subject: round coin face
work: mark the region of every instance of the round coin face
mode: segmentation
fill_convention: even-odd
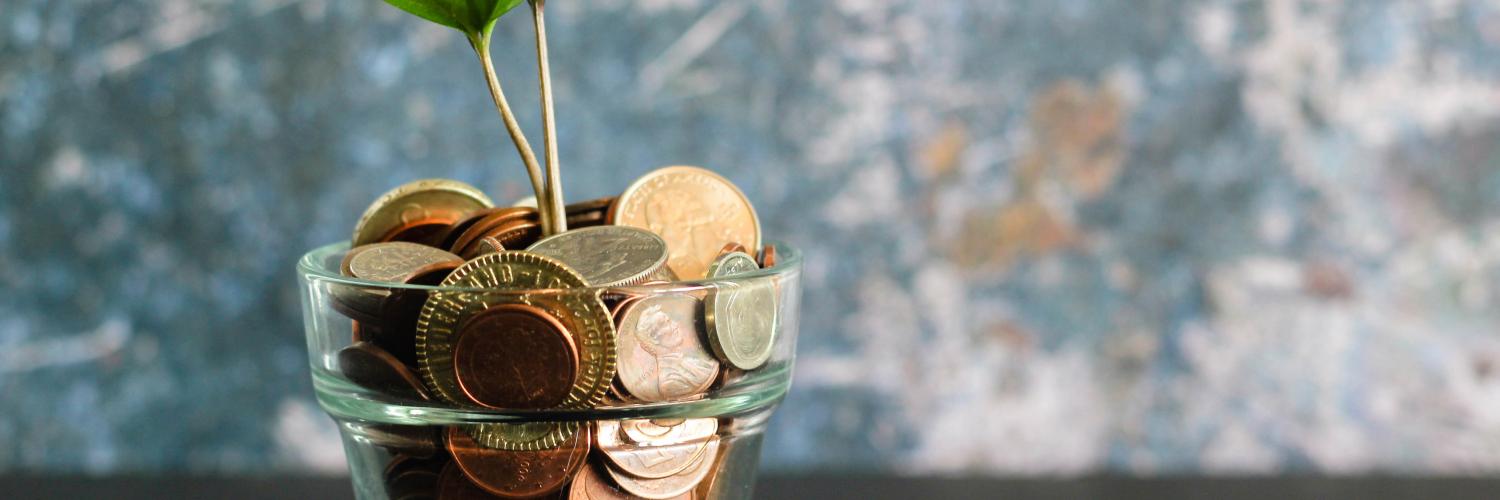
[[[564,408],[591,408],[603,401],[615,371],[614,327],[609,311],[596,293],[564,290],[586,286],[584,279],[565,265],[551,258],[527,252],[509,251],[483,255],[462,265],[443,281],[443,286],[494,291],[433,291],[423,306],[416,327],[417,364],[423,380],[436,397],[455,404],[470,405],[454,370],[455,345],[463,322],[497,304],[524,304],[538,308],[559,321],[572,338],[578,354],[577,374],[567,396],[558,406]],[[485,433],[477,436],[485,446],[510,449],[537,446],[545,447],[558,445],[566,435],[561,426],[551,426],[558,431],[535,441],[509,442],[505,432]]]
[[[686,166],[673,166],[659,169],[644,176],[627,188],[612,208],[614,224],[647,229],[661,236],[667,243],[669,250],[668,266],[681,279],[698,279],[705,276],[708,266],[727,243],[740,243],[759,248],[760,242],[760,229],[754,208],[740,190],[723,177],[702,168]]]
[[[655,500],[669,500],[690,493],[707,475],[713,467],[720,439],[716,436],[706,439],[704,451],[700,453],[687,468],[673,475],[664,478],[652,479],[634,477],[612,467],[606,467],[606,471],[620,488],[632,494],[643,498]]]
[[[668,258],[667,243],[659,236],[643,229],[625,226],[598,226],[569,231],[545,238],[530,246],[527,251],[555,258],[579,272],[591,285],[600,287],[633,285],[645,280],[665,264]]]
[[[631,396],[642,401],[655,402],[678,400],[701,394],[711,386],[720,372],[720,364],[699,341],[704,324],[699,320],[700,301],[686,294],[666,294],[639,298],[625,303],[617,316],[617,368],[620,384]]]
[[[568,500],[630,500],[634,497],[611,483],[604,472],[600,471],[600,467],[596,465],[587,465],[582,468],[569,486]]]
[[[764,279],[718,282],[710,293],[704,312],[710,346],[718,357],[738,369],[751,370],[761,366],[770,356],[774,338],[777,310],[775,291],[770,282]],[[710,278],[721,278],[756,271],[759,267],[755,260],[745,253],[736,252],[723,255],[709,269]]]
[[[443,179],[424,179],[402,185],[384,194],[369,206],[356,225],[352,238],[351,246],[357,247],[365,244],[379,242],[382,238],[419,223],[430,224],[436,221],[456,222],[472,211],[491,207],[494,203],[475,187],[458,181]]]
[[[591,447],[591,437],[588,426],[581,426],[565,441],[554,447],[535,450],[504,450],[488,448],[477,442],[460,426],[450,426],[446,436],[448,449],[456,465],[471,482],[492,494],[507,498],[530,498],[557,491],[583,465]]]
[[[364,245],[351,249],[346,255],[341,265],[345,274],[356,278],[373,281],[399,283],[403,282],[415,272],[436,264],[461,263],[462,259],[458,255],[429,246],[406,242],[386,242]]]
[[[630,442],[621,428],[620,421],[597,421],[596,426],[596,446],[615,467],[633,476],[648,479],[664,478],[681,472],[689,467],[706,448],[707,438],[703,437],[698,439],[684,439],[679,442],[655,445],[638,445]]]
[[[459,385],[469,399],[481,405],[493,408],[549,408],[561,404],[570,392],[577,374],[577,352],[571,337],[559,321],[537,307],[521,304],[502,304],[490,308],[467,320],[462,326],[453,352],[454,370]]]

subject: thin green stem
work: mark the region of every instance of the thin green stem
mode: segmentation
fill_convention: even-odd
[[[546,162],[546,180],[544,184],[548,194],[548,202],[554,216],[550,233],[559,233],[567,231],[564,198],[562,193],[560,167],[556,137],[553,98],[544,17],[545,0],[530,0],[535,30],[542,113],[544,150]],[[543,202],[539,199],[539,205]]]
[[[505,97],[491,60],[488,37],[481,35],[470,36],[470,42],[483,67],[492,99],[521,158],[529,176],[538,204],[543,230],[547,228],[553,213],[548,204],[548,193],[544,188],[544,178],[534,153],[518,123]]]

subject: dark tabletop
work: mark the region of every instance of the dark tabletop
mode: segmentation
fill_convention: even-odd
[[[1327,478],[1316,477],[1228,478],[1169,478],[1149,479],[1106,477],[1060,479],[899,478],[882,476],[816,475],[794,477],[778,476],[764,478],[758,485],[756,498],[768,499],[905,499],[996,498],[1007,499],[1111,499],[1134,500],[1210,499],[1219,500],[1258,499],[1284,500],[1315,499],[1500,499],[1500,478],[1415,478],[1387,477]],[[0,497],[16,499],[77,499],[81,498],[146,499],[209,498],[216,500],[287,498],[345,499],[353,497],[346,478],[232,477],[116,477],[94,478],[63,476],[0,476]]]

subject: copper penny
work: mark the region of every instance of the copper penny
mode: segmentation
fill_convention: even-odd
[[[453,220],[448,218],[435,218],[414,221],[395,228],[379,238],[378,242],[408,242],[426,245],[433,245],[446,233]]]
[[[460,426],[449,427],[447,434],[448,448],[457,466],[473,484],[492,494],[507,498],[530,498],[558,491],[585,462],[590,450],[592,438],[589,426],[585,425],[578,428],[571,436],[557,447],[539,450],[513,451],[488,448],[480,445]],[[447,498],[444,488],[440,487],[440,496]],[[441,481],[445,487],[451,481]]]
[[[568,488],[568,500],[633,500],[639,498],[623,490],[613,483],[601,465],[591,464],[582,468]],[[694,497],[692,492],[688,492],[673,498],[673,500],[690,500]]]
[[[706,448],[707,438],[689,439],[674,443],[655,445],[637,445],[630,442],[621,428],[620,421],[597,421],[596,426],[595,441],[597,449],[609,460],[611,466],[635,477],[646,479],[660,479],[680,473],[691,465]]]
[[[616,316],[617,370],[621,386],[632,396],[642,401],[655,402],[679,400],[702,394],[712,385],[720,371],[720,364],[700,341],[704,327],[700,314],[701,301],[685,294],[662,294],[640,298],[626,304]]]
[[[487,236],[480,239],[478,243],[478,253],[482,255],[489,253],[496,253],[506,251],[503,244],[497,239],[491,236]]]
[[[716,257],[735,252],[748,253],[748,251],[744,245],[736,242],[732,242],[724,245],[719,252]]]
[[[761,244],[759,223],[753,207],[741,191],[725,178],[705,169],[686,166],[673,166],[659,169],[643,176],[630,186],[613,206],[613,224],[649,229],[667,241],[670,252],[668,264],[679,278],[693,280],[705,277],[709,267],[725,244],[736,242],[758,248]]]
[[[459,237],[463,235],[467,230],[480,221],[489,216],[506,209],[502,207],[492,207],[474,211],[450,225],[443,235],[434,246],[441,249],[450,249]]]
[[[539,215],[535,208],[521,207],[508,207],[499,209],[474,223],[460,235],[453,240],[453,245],[447,248],[454,253],[462,255],[462,250],[473,245],[476,240],[490,233],[497,227],[508,222],[523,220],[535,223],[539,222]]]
[[[420,379],[401,362],[388,352],[368,342],[356,342],[338,351],[338,360],[340,371],[351,381],[361,386],[381,394],[406,399],[427,401],[428,397]]]
[[[776,266],[777,261],[775,248],[773,245],[767,244],[763,248],[759,256],[761,261],[759,263],[762,268],[772,268]]]
[[[634,477],[614,468],[606,467],[606,472],[622,489],[637,496],[651,500],[669,500],[691,492],[706,477],[713,467],[719,444],[720,437],[714,436],[707,439],[704,451],[698,455],[690,465],[679,473],[664,478],[650,479]]]
[[[370,341],[385,349],[409,366],[416,366],[415,335],[416,324],[422,308],[430,294],[428,290],[393,288],[380,305],[381,321],[375,329],[362,328],[361,333],[366,335]],[[413,270],[401,279],[404,284],[412,285],[437,286],[455,269],[462,264],[461,260],[435,263]]]
[[[478,404],[492,408],[551,408],[564,402],[576,380],[578,370],[577,349],[571,336],[561,322],[540,308],[523,304],[501,304],[489,308],[465,321],[460,327],[453,353],[453,368],[460,387],[468,398]]]
[[[504,222],[491,228],[477,239],[471,242],[457,254],[471,260],[483,254],[481,242],[485,238],[491,238],[502,247],[511,248],[525,248],[542,236],[541,227],[536,221],[525,219],[517,219]]]

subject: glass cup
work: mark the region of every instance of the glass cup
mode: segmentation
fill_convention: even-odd
[[[776,265],[724,278],[630,286],[545,290],[494,290],[372,282],[342,276],[340,266],[349,246],[339,243],[312,250],[298,262],[302,302],[314,389],[319,403],[337,422],[358,499],[481,498],[639,498],[750,499],[765,425],[790,385],[798,326],[801,258],[797,249],[776,243]],[[588,308],[561,309],[569,314],[607,319],[614,326],[571,334],[578,357],[574,390],[564,408],[509,409],[480,404],[462,395],[504,375],[455,377],[460,342],[441,343],[433,333],[427,302],[439,300],[479,301],[485,304],[589,304]],[[727,316],[749,310],[763,322],[769,309],[770,349],[764,361],[744,356],[756,346],[735,346],[737,336],[712,333],[730,323]],[[760,302],[744,299],[759,292]]]

